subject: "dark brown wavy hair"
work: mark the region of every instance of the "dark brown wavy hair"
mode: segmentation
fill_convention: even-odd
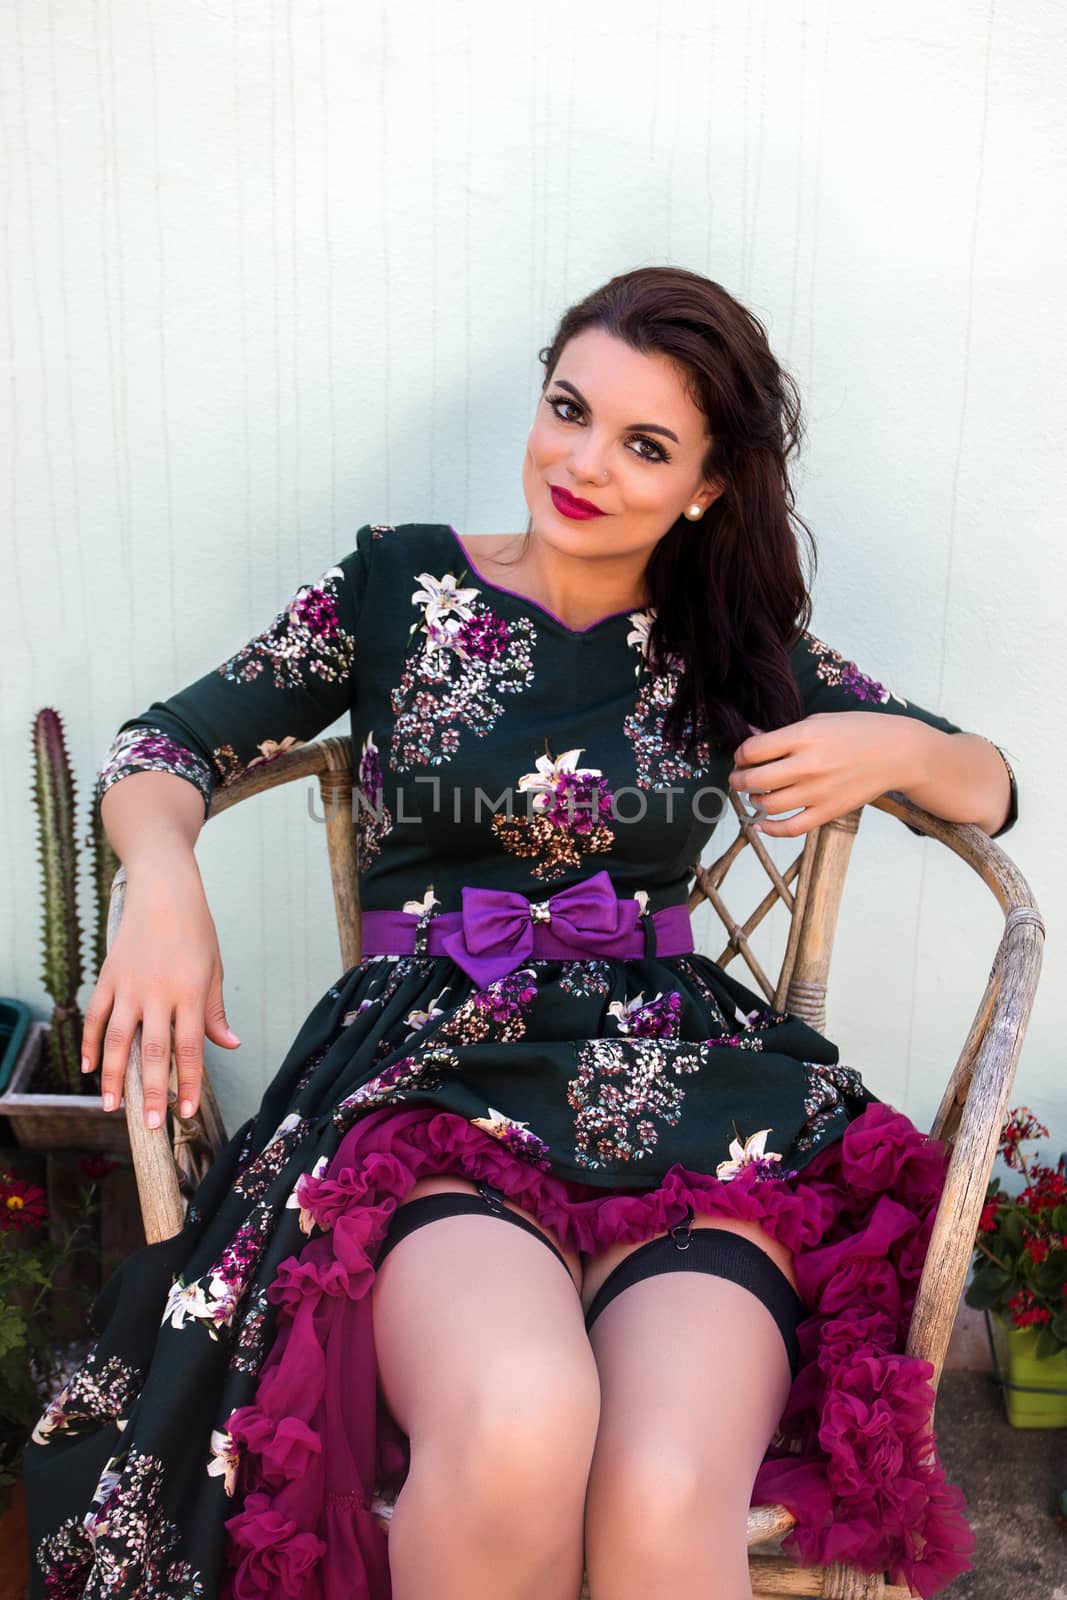
[[[664,736],[694,754],[699,738],[731,751],[749,735],[749,724],[768,730],[799,719],[803,711],[789,663],[789,649],[811,618],[810,586],[818,564],[814,538],[795,508],[787,463],[802,437],[801,403],[796,384],[772,354],[763,324],[719,284],[692,271],[673,267],[645,267],[615,277],[565,311],[552,342],[538,353],[545,368],[544,394],[567,342],[588,328],[601,328],[640,352],[670,356],[705,417],[711,440],[701,471],[724,484],[723,491],[697,522],[680,515],[655,547],[645,568],[650,600],[657,613],[648,639],[652,662],[679,655],[685,667],[665,721]],[[801,569],[799,534],[807,541],[811,576]]]

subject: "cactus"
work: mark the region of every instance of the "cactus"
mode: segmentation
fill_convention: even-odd
[[[78,1093],[81,1089],[80,1056],[83,1021],[76,1000],[82,980],[81,933],[77,904],[77,851],[74,833],[75,789],[59,712],[47,707],[39,711],[33,725],[34,775],[34,798],[37,810],[39,853],[43,877],[44,986],[55,1002],[49,1036],[48,1065],[50,1080],[61,1092]]]
[[[108,839],[102,822],[99,798],[95,794],[91,805],[90,830],[85,841],[91,851],[92,873],[94,888],[94,921],[92,955],[94,979],[98,976],[106,956],[106,938],[111,889],[120,862]]]

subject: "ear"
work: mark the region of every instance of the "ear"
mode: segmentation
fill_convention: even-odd
[[[698,494],[697,498],[705,501],[705,511],[725,492],[726,485],[723,480],[716,478],[704,479],[704,483]]]

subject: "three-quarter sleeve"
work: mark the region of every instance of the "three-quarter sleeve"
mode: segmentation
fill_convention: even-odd
[[[369,524],[359,528],[354,549],[314,581],[301,584],[275,618],[222,663],[167,699],[153,702],[146,710],[122,723],[97,774],[96,801],[116,782],[135,771],[169,771],[194,783],[203,798],[206,818],[215,787],[225,786],[247,770],[317,736],[353,704],[360,617],[368,585],[375,530]]]
[[[846,710],[864,710],[908,717],[950,734],[967,731],[950,719],[901,697],[864,672],[852,661],[808,631],[803,631],[793,646],[790,658],[805,717],[816,713]],[[1008,757],[1000,746],[989,739],[1005,764],[1010,783],[1010,804],[1007,819],[991,837],[998,838],[1011,829],[1018,819],[1018,793],[1016,776]],[[908,824],[913,833],[921,831]]]

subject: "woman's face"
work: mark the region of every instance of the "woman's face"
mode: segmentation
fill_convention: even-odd
[[[665,355],[641,353],[602,329],[592,328],[570,339],[564,348],[539,401],[524,457],[523,486],[536,537],[573,556],[648,554],[686,508],[698,502],[705,510],[722,490],[702,476],[702,463],[710,441],[705,416],[689,395],[677,367]],[[604,514],[581,520],[567,515],[550,493],[554,487],[591,504]]]

